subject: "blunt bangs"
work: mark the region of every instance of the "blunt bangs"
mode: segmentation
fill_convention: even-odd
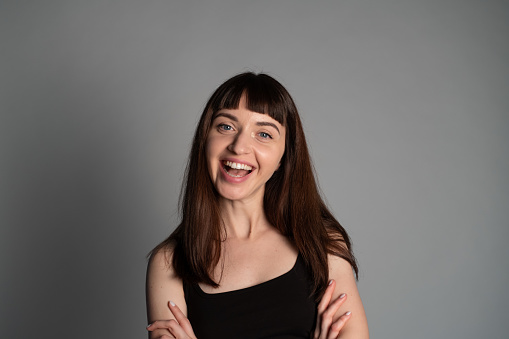
[[[214,113],[222,109],[238,109],[241,97],[245,94],[247,109],[258,113],[266,114],[280,123],[281,125],[286,126],[286,118],[288,113],[293,111],[292,107],[295,107],[289,94],[280,83],[271,77],[264,74],[244,73],[236,76],[228,80],[218,88],[211,98],[210,107]]]

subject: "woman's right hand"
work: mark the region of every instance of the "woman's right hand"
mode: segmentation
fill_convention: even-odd
[[[167,305],[175,318],[170,320],[158,320],[147,326],[147,330],[155,334],[156,336],[150,338],[159,339],[170,339],[174,338],[179,339],[197,339],[190,323],[186,316],[182,312],[179,307],[170,301]],[[169,330],[169,334],[172,336],[167,335]],[[157,330],[165,330],[163,331],[159,331]]]
[[[335,315],[339,308],[347,298],[345,293],[339,295],[336,299],[331,302],[335,286],[335,281],[331,280],[318,306],[317,320],[313,338],[316,339],[334,339],[338,338],[340,331],[351,316],[351,312],[347,312],[340,317],[335,321],[333,321]]]

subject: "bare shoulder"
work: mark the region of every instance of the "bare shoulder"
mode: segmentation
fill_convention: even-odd
[[[342,258],[332,254],[328,254],[329,275],[331,276],[331,279],[339,280],[337,279],[348,281],[353,281],[355,284],[355,278],[354,273],[352,267],[349,262]]]
[[[342,258],[330,254],[328,255],[329,273],[329,278],[334,279],[336,283],[336,287],[334,292],[333,299],[337,298],[340,294],[345,293],[347,297],[346,301],[342,305],[336,315],[337,318],[348,311],[352,312],[352,316],[340,333],[340,338],[363,338],[361,339],[369,338],[368,326],[365,311],[358,290],[354,274],[351,266],[347,261]]]
[[[149,259],[148,268],[147,274],[154,273],[161,273],[165,272],[169,275],[173,275],[173,270],[171,262],[173,255],[173,247],[168,248],[160,249],[154,253],[152,253]]]
[[[146,285],[147,316],[149,323],[158,320],[165,320],[174,318],[168,307],[168,303],[170,300],[177,304],[182,311],[187,315],[187,308],[185,302],[182,280],[175,274],[172,265],[173,248],[164,248],[152,254],[149,261],[147,270]]]

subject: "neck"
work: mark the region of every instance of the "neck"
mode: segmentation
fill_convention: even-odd
[[[221,216],[225,224],[227,238],[246,239],[253,239],[271,227],[266,218],[263,206],[263,201],[234,201],[223,199],[220,204],[221,208]]]

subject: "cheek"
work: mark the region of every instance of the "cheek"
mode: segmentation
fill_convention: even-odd
[[[278,149],[277,155],[278,153],[277,162],[277,167],[278,169],[280,165],[285,152],[286,147],[284,142]]]
[[[218,160],[220,156],[224,150],[224,143],[222,138],[218,138],[213,136],[211,138],[210,135],[206,142],[205,149],[206,162],[208,169],[209,175],[213,178],[217,174],[218,170]]]
[[[259,155],[266,166],[269,169],[274,171],[278,169],[281,161],[284,150],[282,151],[278,149],[277,150],[273,149],[269,149],[271,150],[264,150],[263,152],[259,152]]]
[[[206,142],[205,149],[207,161],[208,162],[217,155],[217,143],[213,137],[209,137]]]

